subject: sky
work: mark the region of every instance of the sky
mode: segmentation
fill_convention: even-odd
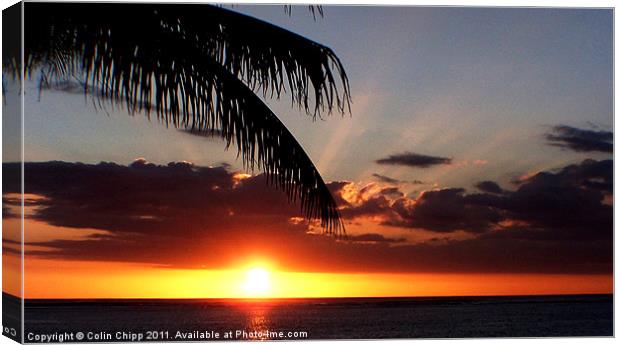
[[[265,100],[307,151],[333,193],[347,226],[347,240],[324,236],[317,225],[303,219],[297,205],[288,204],[282,192],[266,187],[260,171],[244,172],[234,150],[226,151],[221,141],[188,134],[120,109],[96,110],[83,94],[52,90],[40,93],[34,80],[27,85],[25,104],[26,244],[25,296],[34,298],[75,297],[244,297],[239,287],[248,268],[263,266],[272,273],[271,297],[535,294],[612,292],[612,247],[613,51],[611,10],[384,7],[325,6],[325,16],[315,21],[305,8],[294,7],[290,17],[278,6],[237,6],[233,9],[271,22],[332,48],[344,64],[352,88],[352,114],[336,114],[316,121],[292,108],[288,98]],[[4,231],[5,262],[12,262],[19,234]],[[10,185],[3,190],[5,203],[14,214],[17,188]],[[4,173],[16,170],[18,157],[4,151]],[[3,227],[16,230],[18,220],[4,214]],[[4,283],[3,290],[18,294],[17,284]]]

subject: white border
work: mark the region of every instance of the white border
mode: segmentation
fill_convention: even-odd
[[[578,0],[504,0],[500,2],[485,0],[418,1],[412,0],[324,0],[320,1],[312,0],[291,0],[287,1],[259,0],[233,0],[225,3],[254,4],[276,4],[280,3],[293,4],[299,4],[318,3],[328,5],[368,5],[391,6],[395,5],[416,6],[460,6],[483,7],[561,7],[566,8],[585,7],[614,8],[614,133],[618,132],[618,127],[615,121],[615,114],[617,110],[617,104],[615,100],[618,95],[615,81],[618,80],[616,66],[619,60],[616,52],[618,32],[618,28],[615,24],[615,1],[603,0],[592,0],[588,1]],[[415,342],[422,345],[431,344],[438,345],[457,341],[462,344],[470,345],[500,341],[505,345],[522,344],[533,342],[543,344],[566,345],[579,345],[584,343],[597,344],[610,344],[616,340],[612,338],[562,338],[510,339],[481,338],[477,339],[439,340],[415,340]],[[197,3],[214,2],[194,0],[175,1],[155,0],[134,0],[130,2],[164,2]],[[404,343],[412,342],[412,340],[371,340],[363,343]],[[619,263],[618,258],[615,254],[615,249],[619,239],[614,235],[614,277]],[[0,7],[4,9],[16,3],[14,0],[0,0]],[[0,345],[9,344],[15,344],[15,342],[4,336],[0,336]],[[618,181],[619,176],[616,159],[614,162],[614,181]],[[614,207],[614,234],[617,229],[615,221],[619,214],[618,208]],[[313,344],[325,344],[334,343],[334,341],[312,341]],[[614,312],[614,330],[618,330],[619,324]],[[300,342],[279,341],[278,344],[299,344]],[[618,186],[614,184],[614,195],[618,194]],[[178,345],[178,342],[158,343],[159,344],[171,344]],[[348,343],[360,343],[363,341],[345,341]],[[22,158],[24,157],[24,147],[22,141]],[[617,302],[614,297],[614,311]],[[24,131],[22,120],[22,140]],[[0,149],[0,162],[3,153]],[[1,16],[0,18],[0,38],[1,34]],[[24,111],[22,98],[22,117]],[[2,138],[2,133],[0,129],[0,142]],[[22,239],[23,237],[23,220],[22,222]],[[23,290],[23,273],[22,275],[22,292]],[[3,178],[0,173],[0,183]],[[308,340],[300,343],[310,343]],[[22,273],[23,271],[23,257],[22,259]],[[0,300],[0,310],[2,305]],[[344,343],[344,341],[335,341]]]

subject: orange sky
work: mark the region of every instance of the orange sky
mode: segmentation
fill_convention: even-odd
[[[361,271],[356,273],[336,272],[290,272],[282,262],[276,262],[270,257],[254,258],[219,269],[197,269],[163,268],[153,264],[67,260],[34,256],[27,256],[25,264],[25,298],[234,298],[257,297],[357,297],[402,296],[445,296],[612,293],[613,289],[613,276],[609,274],[547,274],[513,273],[383,273]],[[77,239],[104,232],[92,229],[79,229],[63,228],[32,220],[26,220],[27,243],[57,239]],[[3,255],[3,291],[16,295],[20,295],[20,256],[6,251]],[[269,274],[270,288],[263,294],[254,296],[243,289],[247,271],[253,268],[264,268]],[[19,219],[3,219],[4,238],[19,241]],[[5,248],[20,249],[16,244],[4,243]],[[31,249],[50,250],[30,245],[26,246]]]
[[[362,273],[351,274],[341,273],[314,273],[282,272],[271,269],[269,264],[264,262],[253,262],[244,267],[227,270],[174,269],[150,267],[134,264],[59,261],[27,258],[25,269],[25,298],[233,298],[256,297],[354,297],[377,296],[441,296],[496,295],[559,294],[608,293],[613,291],[613,275],[514,274],[444,274],[414,273],[392,274]],[[269,273],[271,288],[264,294],[253,296],[243,289],[247,271],[254,267],[265,268]],[[14,255],[4,254],[3,291],[19,296],[19,259]]]

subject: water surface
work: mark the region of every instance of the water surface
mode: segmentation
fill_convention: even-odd
[[[568,296],[395,298],[278,299],[274,300],[199,299],[185,300],[27,300],[25,309],[26,321],[25,325],[26,333],[74,332],[112,334],[119,332],[143,333],[151,331],[159,332],[168,340],[189,340],[175,337],[178,331],[186,335],[220,334],[220,340],[225,332],[261,332],[263,336],[269,332],[283,332],[285,339],[292,331],[291,338],[316,339],[441,338],[489,337],[613,336],[613,295],[572,295]],[[243,335],[232,340],[245,339]]]

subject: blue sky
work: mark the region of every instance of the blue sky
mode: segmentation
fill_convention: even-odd
[[[590,157],[607,157],[597,153],[577,153],[546,145],[543,135],[553,126],[561,124],[590,129],[613,130],[612,15],[611,10],[438,8],[406,7],[361,7],[325,6],[325,17],[314,20],[305,7],[295,7],[290,18],[280,6],[236,6],[234,9],[279,25],[333,48],[344,64],[351,82],[353,101],[352,115],[342,118],[337,115],[316,122],[292,109],[286,94],[281,101],[269,100],[269,104],[302,144],[327,180],[369,181],[374,172],[401,179],[416,179],[438,187],[459,186],[469,188],[482,178],[505,183],[519,176],[540,170],[555,168]],[[111,161],[125,164],[140,156],[157,163],[186,160],[205,165],[235,162],[235,152],[225,152],[221,143],[183,134],[138,116],[131,118],[122,110],[95,111],[89,100],[80,95],[46,91],[40,97],[34,82],[27,88],[26,109],[26,161],[58,160],[92,162]],[[377,165],[375,160],[406,151],[452,158],[452,165],[424,169]]]

